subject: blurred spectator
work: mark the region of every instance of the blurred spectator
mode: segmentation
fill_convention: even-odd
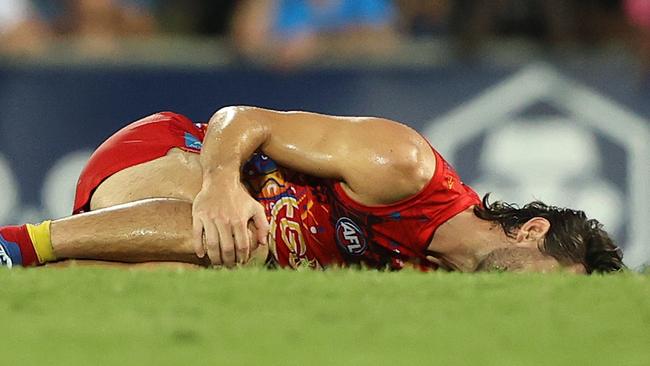
[[[202,35],[213,36],[226,36],[230,30],[230,24],[233,12],[238,1],[236,0],[157,0],[157,11],[159,23],[165,27],[160,30],[166,33]]]
[[[28,0],[2,0],[0,3],[0,52],[10,54],[32,54],[40,52],[44,49],[46,38],[49,32],[45,24],[39,18]]]
[[[347,57],[353,57],[376,54],[382,54],[393,49],[396,42],[396,14],[393,3],[388,0],[250,0],[240,2],[233,20],[233,35],[236,46],[241,53],[253,59],[285,68],[296,66],[330,54]]]
[[[470,45],[479,43],[486,38],[495,37],[511,37],[526,38],[547,45],[556,45],[566,43],[582,43],[591,45],[622,36],[623,26],[619,0],[587,0],[575,1],[553,0],[497,0],[488,2],[476,0],[458,0],[454,3],[452,22],[455,34]]]
[[[33,0],[44,18],[46,19],[57,34],[74,39],[79,51],[87,55],[95,55],[100,56],[114,52],[119,48],[120,39],[126,37],[138,37],[151,35],[157,30],[157,24],[154,12],[155,1],[151,0],[56,0],[52,1],[40,0]]]
[[[628,18],[632,24],[646,31],[650,32],[650,0],[626,0],[624,6],[625,4],[625,11]]]
[[[403,31],[408,34],[415,37],[424,36],[443,36],[447,35],[450,12],[452,5],[451,0],[398,0],[397,3],[400,15],[400,24]]]
[[[153,35],[230,36],[238,53],[250,59],[285,68],[289,68],[314,61],[325,60],[332,55],[339,59],[356,59],[368,56],[390,56],[395,49],[402,34],[414,37],[455,37],[464,50],[474,50],[487,44],[489,39],[523,38],[545,46],[584,45],[593,47],[612,40],[619,43],[629,40],[630,23],[636,30],[636,48],[650,71],[650,0],[497,0],[491,1],[469,0],[0,0],[0,52],[14,54],[35,54],[48,50],[61,54],[78,53],[100,57],[134,49],[131,42],[124,48],[124,39],[148,37]],[[63,42],[49,42],[55,36]]]
[[[463,40],[470,44],[479,43],[483,39],[497,36],[516,37],[523,37],[542,42],[549,42],[555,39],[563,39],[568,35],[571,22],[568,2],[561,0],[497,0],[488,2],[473,0],[458,0],[455,5],[453,15],[453,25],[455,32]]]
[[[636,39],[636,48],[643,65],[645,77],[650,73],[650,0],[626,0],[624,4],[625,12],[630,24],[637,30]]]

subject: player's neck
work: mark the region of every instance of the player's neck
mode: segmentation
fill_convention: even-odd
[[[475,216],[471,207],[454,217],[438,228],[427,250],[436,253],[441,265],[450,269],[463,272],[471,272],[475,271],[482,259],[494,250],[512,245],[500,226],[491,222],[483,220]]]

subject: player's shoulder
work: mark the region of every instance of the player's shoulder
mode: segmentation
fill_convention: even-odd
[[[416,182],[415,186],[420,188],[430,180],[434,174],[436,167],[436,152],[426,138],[416,130],[407,125],[395,121],[392,125],[390,139],[395,140],[396,144],[391,144],[391,149],[395,149],[395,153],[393,157],[400,173],[405,174],[407,179]]]
[[[436,170],[437,160],[434,150],[427,140],[419,133],[407,125],[394,121],[377,119],[373,122],[374,128],[369,129],[373,139],[369,160],[371,164],[369,175],[376,179],[365,179],[361,182],[356,182],[361,189],[356,190],[363,199],[378,204],[389,204],[406,199],[416,195],[424,189],[434,176]],[[383,183],[377,186],[378,181]]]
[[[437,167],[437,163],[436,152],[426,139],[414,130],[410,137],[409,142],[406,147],[406,152],[402,162],[402,167],[399,172],[403,174],[405,198],[417,195],[429,184],[434,177]]]

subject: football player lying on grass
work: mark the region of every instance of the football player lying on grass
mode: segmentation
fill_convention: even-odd
[[[536,201],[521,207],[500,202],[489,203],[487,194],[482,200],[422,136],[405,125],[387,119],[371,117],[342,117],[303,112],[283,112],[251,107],[225,107],[216,112],[207,124],[191,122],[186,116],[164,111],[131,123],[105,141],[92,156],[78,181],[73,216],[37,224],[0,228],[0,261],[7,266],[30,266],[71,259],[133,263],[168,262],[231,267],[254,263],[294,268],[302,264],[317,268],[354,265],[395,270],[410,266],[425,270],[441,269],[466,272],[489,269],[539,271],[562,269],[583,273],[618,271],[623,267],[622,254],[596,220],[588,219],[582,211],[550,206]],[[512,168],[537,169],[529,166]]]

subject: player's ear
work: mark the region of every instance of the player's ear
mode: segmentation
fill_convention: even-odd
[[[516,242],[518,246],[534,248],[539,248],[543,239],[550,228],[550,223],[547,219],[540,217],[533,217],[521,226],[518,231],[516,237]]]

